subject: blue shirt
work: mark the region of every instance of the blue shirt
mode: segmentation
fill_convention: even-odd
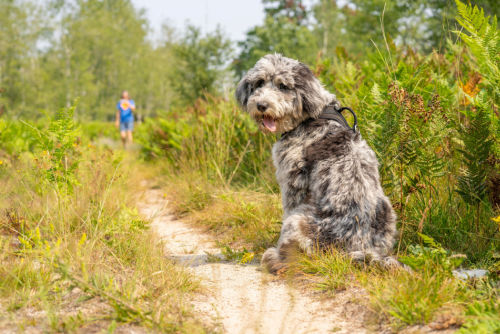
[[[120,122],[126,122],[133,121],[133,116],[131,107],[134,106],[135,108],[135,104],[134,100],[129,100],[121,99],[117,104],[117,108],[120,112]]]

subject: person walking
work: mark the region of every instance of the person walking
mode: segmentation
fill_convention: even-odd
[[[134,117],[133,113],[136,109],[134,100],[129,99],[128,91],[122,91],[121,98],[117,105],[117,109],[116,116],[115,126],[120,129],[121,138],[124,148],[126,148],[128,144],[132,144],[133,138],[132,133],[134,125]]]

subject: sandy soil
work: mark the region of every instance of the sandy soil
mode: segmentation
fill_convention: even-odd
[[[349,296],[340,294],[334,299],[323,298],[312,291],[294,287],[278,277],[262,272],[258,265],[243,265],[227,262],[214,261],[207,253],[217,256],[221,252],[215,247],[212,237],[195,228],[177,220],[168,212],[168,203],[159,190],[151,189],[146,191],[144,199],[138,207],[141,213],[152,221],[152,227],[164,243],[167,256],[182,264],[200,278],[205,289],[205,293],[198,295],[194,302],[194,307],[208,323],[226,333],[369,333],[362,325],[362,308],[350,302],[353,292],[346,292]]]

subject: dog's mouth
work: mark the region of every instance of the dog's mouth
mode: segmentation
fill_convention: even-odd
[[[276,121],[272,117],[265,115],[264,116],[262,120],[262,124],[265,128],[271,132],[275,133],[277,128],[276,124]]]

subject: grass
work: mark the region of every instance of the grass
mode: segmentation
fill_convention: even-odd
[[[390,325],[395,331],[409,326],[433,325],[436,329],[462,326],[465,329],[476,318],[477,328],[484,328],[489,321],[495,326],[500,320],[498,317],[484,316],[482,311],[468,311],[475,302],[491,310],[488,303],[493,303],[493,311],[498,307],[498,288],[487,289],[489,283],[465,284],[452,276],[451,271],[456,264],[451,253],[444,249],[452,249],[455,253],[465,253],[467,266],[495,267],[495,253],[498,249],[498,224],[490,219],[495,216],[496,210],[487,201],[481,203],[482,210],[468,204],[456,193],[458,168],[461,162],[457,157],[460,147],[455,147],[456,152],[442,158],[454,161],[441,167],[440,172],[431,176],[418,174],[422,172],[420,166],[406,166],[404,161],[395,167],[383,159],[381,167],[387,179],[395,175],[392,169],[401,168],[408,178],[402,186],[398,177],[385,184],[399,217],[398,228],[402,235],[400,247],[396,247],[400,255],[412,260],[417,266],[412,274],[403,271],[381,272],[371,267],[360,267],[337,251],[318,252],[309,258],[303,258],[294,266],[294,272],[305,278],[315,287],[334,295],[337,291],[345,289],[364,290],[360,299],[373,314],[382,317],[384,325]],[[265,249],[275,244],[279,236],[282,208],[269,153],[274,138],[254,132],[255,128],[245,115],[237,112],[234,100],[213,100],[202,102],[199,110],[179,122],[189,128],[189,137],[182,139],[180,131],[159,125],[148,132],[158,131],[167,141],[172,131],[177,142],[176,147],[165,147],[164,171],[161,180],[171,206],[183,220],[204,227],[215,235],[226,258],[244,263],[249,258],[258,259]],[[429,235],[436,240],[435,245],[426,246],[421,235]],[[366,137],[373,141],[381,139],[367,132]],[[450,170],[442,174],[442,167]],[[149,145],[155,145],[152,136]],[[402,194],[404,209],[401,206]]]
[[[107,330],[111,332],[121,327],[128,328],[143,327],[152,332],[204,332],[205,328],[196,320],[189,304],[189,296],[198,289],[199,283],[189,274],[164,258],[162,249],[149,228],[149,222],[142,219],[137,211],[135,194],[140,193],[141,170],[134,157],[94,147],[77,147],[78,155],[67,155],[78,158],[79,162],[72,176],[72,188],[66,187],[63,181],[51,181],[45,172],[52,166],[46,156],[53,152],[24,152],[19,157],[6,160],[0,165],[1,196],[0,211],[0,310],[1,314],[0,329],[21,331],[35,329],[46,332],[71,332],[79,330]]]
[[[381,167],[387,180],[384,184],[399,216],[398,227],[402,235],[400,246],[397,251],[415,266],[412,274],[402,271],[381,272],[375,268],[356,265],[336,250],[318,252],[307,258],[300,258],[292,272],[309,281],[314,287],[333,295],[340,290],[363,290],[360,299],[373,314],[382,318],[384,326],[389,325],[396,331],[409,326],[429,325],[433,328],[463,327],[464,332],[474,321],[478,330],[498,325],[500,318],[490,314],[498,308],[498,289],[495,277],[473,284],[467,284],[453,277],[451,271],[458,263],[450,249],[456,253],[465,253],[467,266],[491,267],[494,274],[498,244],[498,224],[491,220],[496,214],[495,208],[487,201],[481,202],[481,209],[465,202],[457,193],[457,174],[462,163],[458,153],[461,149],[458,144],[439,160],[451,159],[449,163],[439,166],[436,173],[424,174],[423,170],[428,167],[412,166],[403,160],[395,165],[382,156]],[[255,127],[244,114],[237,112],[234,101],[212,99],[201,103],[198,110],[182,119],[176,124],[153,126],[148,132],[162,134],[163,141],[176,140],[176,146],[164,147],[164,169],[161,179],[165,193],[169,198],[171,207],[185,221],[204,227],[215,235],[223,252],[228,259],[244,262],[251,258],[258,259],[265,249],[275,244],[279,236],[282,208],[269,153],[274,138],[255,132]],[[386,136],[382,134],[366,133],[365,138],[374,146]],[[401,185],[397,167],[408,178]],[[425,234],[435,239],[431,245],[425,244]],[[178,127],[190,129],[185,139]],[[397,113],[386,100],[388,113]],[[415,133],[413,139],[425,138],[425,134]],[[149,146],[155,146],[154,137],[150,137]],[[426,155],[434,156],[432,148]],[[472,308],[476,302],[481,308]],[[379,103],[372,108],[379,110]],[[442,135],[437,132],[432,137]]]
[[[499,306],[499,295],[494,278],[467,283],[453,277],[450,271],[464,259],[445,250],[436,242],[424,239],[432,245],[422,244],[400,253],[415,267],[412,273],[404,270],[384,271],[370,266],[354,263],[342,252],[333,248],[315,252],[310,256],[299,256],[288,272],[293,276],[299,277],[314,288],[325,292],[332,296],[341,290],[365,291],[360,295],[354,296],[357,302],[363,303],[373,316],[367,322],[376,322],[378,326],[390,326],[395,332],[409,326],[428,325],[433,329],[463,327],[463,332],[469,327],[482,330],[488,326],[498,326],[500,322],[499,314],[492,315],[491,309],[496,310]],[[194,171],[185,174],[177,169],[176,173],[165,172],[163,187],[175,212],[185,221],[204,227],[216,236],[220,246],[229,259],[241,261],[247,253],[257,254],[256,259],[266,248],[275,244],[279,235],[281,206],[279,194],[266,192],[255,187],[229,187],[210,182]],[[478,310],[473,316],[469,309],[476,303],[489,310],[489,314]]]
[[[279,234],[281,216],[281,204],[279,195],[266,193],[261,191],[242,188],[232,188],[224,187],[218,188],[204,181],[202,177],[193,173],[186,175],[176,175],[171,172],[164,173],[172,176],[164,178],[165,183],[163,187],[170,200],[170,204],[177,214],[183,217],[184,221],[204,226],[213,233],[217,235],[217,239],[221,245],[225,245],[235,248],[249,248],[254,252],[261,253],[270,245],[276,242]]]
[[[333,294],[344,289],[364,290],[360,299],[395,330],[409,326],[426,324],[437,329],[460,325],[463,333],[500,332],[498,280],[499,224],[491,218],[498,216],[498,118],[494,113],[498,106],[497,84],[488,78],[499,69],[496,61],[484,59],[487,36],[478,36],[474,48],[466,37],[467,47],[451,41],[442,54],[422,55],[392,46],[385,51],[368,52],[366,61],[356,63],[347,56],[334,60],[319,58],[314,72],[342,102],[357,111],[362,134],[378,156],[382,184],[397,212],[401,238],[396,251],[414,271],[384,271],[352,263],[339,251],[331,249],[298,259],[292,273],[308,279],[314,287]],[[26,137],[28,127],[18,122],[0,122],[0,160],[0,178],[5,184],[0,195],[8,199],[2,207],[2,260],[0,294],[4,307],[20,315],[19,326],[34,326],[27,310],[43,311],[47,320],[35,320],[52,329],[80,328],[101,321],[111,328],[124,323],[140,324],[161,331],[188,331],[203,330],[189,313],[184,298],[197,287],[189,276],[161,258],[161,250],[152,240],[146,223],[137,216],[131,194],[137,191],[136,172],[119,156],[105,150],[81,150],[68,118],[63,117],[47,130],[40,123],[42,146]],[[203,226],[215,234],[226,257],[245,263],[275,243],[279,234],[281,215],[280,199],[270,156],[271,147],[276,138],[262,135],[249,117],[240,111],[234,100],[207,95],[188,108],[170,111],[158,119],[150,119],[136,132],[145,156],[165,165],[161,178],[172,208],[185,221]],[[491,267],[492,277],[472,282],[463,282],[453,277],[451,271],[458,263],[451,251],[467,254],[466,266]],[[83,311],[62,317],[62,309],[74,306],[62,302],[75,292],[78,308],[95,302],[99,312]],[[109,128],[91,124],[85,127],[90,137],[105,133]],[[471,84],[478,75],[484,80]]]

